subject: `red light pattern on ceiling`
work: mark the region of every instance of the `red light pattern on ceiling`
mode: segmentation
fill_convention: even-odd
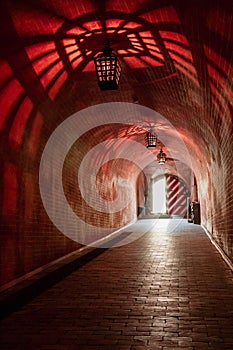
[[[33,62],[33,66],[38,76],[42,75],[44,72],[49,66],[59,62],[60,59],[58,53],[56,52],[51,52],[53,53],[49,53],[45,56],[41,57],[35,61]]]
[[[55,80],[60,76],[64,69],[63,63],[60,60],[56,65],[52,66],[49,70],[44,72],[44,73],[41,77],[41,82],[44,87],[47,88],[50,83],[51,85],[51,81]]]
[[[170,56],[173,60],[175,67],[190,79],[199,87],[199,83],[197,77],[197,73],[195,68],[193,64],[193,60],[191,52],[188,47],[188,43],[186,37],[180,34],[166,31],[160,31],[159,33],[164,40],[164,44],[168,51]]]
[[[131,44],[134,49],[122,50],[118,50],[118,53],[122,55],[122,57],[127,64],[132,68],[145,68],[150,66],[155,67],[164,65],[164,58],[151,32],[149,31],[138,32],[138,35],[134,34],[128,34],[127,36]],[[150,54],[147,56],[144,54],[148,52]],[[134,54],[133,58],[130,54]],[[138,57],[135,57],[136,53]]]
[[[78,36],[86,32],[87,31],[79,27],[75,27],[71,29],[66,31],[67,34]]]
[[[170,57],[173,59],[174,63],[177,63],[184,67],[188,71],[195,76],[197,76],[196,70],[193,64],[189,63],[187,59],[183,58],[182,55],[177,54],[170,51]]]
[[[32,125],[32,127],[30,131],[30,134],[28,142],[28,150],[29,154],[33,159],[36,155],[36,153],[38,148],[41,131],[43,124],[43,119],[42,115],[38,112],[36,115]]]
[[[183,34],[180,34],[176,32],[163,31],[159,31],[159,32],[161,36],[166,42],[170,41],[171,42],[178,43],[178,45],[182,45],[182,44],[187,47],[189,46],[187,39]]]
[[[30,46],[26,47],[26,51],[31,61],[33,61],[39,58],[39,57],[43,57],[43,56],[48,54],[49,53],[54,52],[56,51],[56,47],[54,42],[52,41],[48,41],[50,42],[45,42],[34,44]]]
[[[10,142],[12,146],[19,146],[21,145],[24,131],[26,128],[26,124],[31,112],[32,112],[33,106],[29,98],[27,97],[26,97],[21,104],[15,116],[13,124],[10,131],[9,138],[9,142]]]
[[[4,216],[13,215],[16,213],[17,205],[18,181],[17,183],[17,169],[12,163],[8,162],[7,161],[4,165],[4,171],[3,180],[4,184],[3,201],[3,214]]]
[[[229,78],[224,71],[233,72],[233,70],[224,58],[219,55],[211,49],[205,45],[205,53],[208,61],[207,65],[207,69],[209,74],[210,80],[210,86],[212,93],[214,103],[217,108],[218,113],[221,115],[225,115],[228,119],[228,121],[231,121],[231,112],[228,106],[229,101],[233,101],[233,90],[232,83]]]
[[[27,53],[33,64],[33,66],[43,86],[51,99],[55,99],[59,89],[65,82],[70,72],[64,73],[67,68],[60,59],[67,56],[70,63],[70,68],[73,70],[79,69],[82,62],[82,72],[94,71],[94,66],[91,62],[93,55],[93,50],[89,49],[96,36],[103,35],[103,30],[101,22],[97,20],[83,22],[81,26],[75,24],[73,28],[66,28],[63,34],[64,39],[59,40],[59,44],[64,52],[58,54],[55,43],[51,42],[41,43],[36,44],[26,47]],[[157,43],[153,33],[149,30],[140,31],[141,23],[130,21],[126,21],[120,18],[113,18],[106,21],[108,34],[113,33],[116,35],[124,35],[125,39],[129,41],[128,49],[118,49],[118,53],[125,62],[133,69],[143,69],[151,67],[159,67],[165,64],[164,54]],[[178,18],[173,7],[166,7],[151,12],[151,16],[156,14],[156,22],[166,21],[177,22]],[[195,80],[190,73],[190,66],[187,73],[187,69],[183,69],[183,73],[194,81]],[[177,67],[181,64],[183,66],[180,57]],[[191,56],[186,49],[186,55],[190,58]],[[43,16],[38,18],[43,21]],[[121,3],[121,9],[125,6]],[[173,46],[172,50],[178,49]],[[184,48],[181,54],[185,53]],[[174,63],[176,66],[177,58]],[[46,3],[44,7],[48,8]]]
[[[51,99],[54,99],[64,83],[68,77],[68,75],[66,71],[64,71],[57,79],[55,84],[53,85],[49,91],[49,93],[48,93]]]
[[[83,27],[90,31],[93,31],[97,29],[102,29],[102,26],[100,21],[93,21],[89,22],[83,23]]]
[[[193,63],[193,58],[191,53],[189,49],[185,48],[180,45],[170,42],[166,42],[166,46],[169,50],[169,52],[173,52],[174,54],[179,55],[185,59],[183,60],[185,60],[189,61]]]
[[[116,28],[120,26],[122,27],[122,26],[125,22],[124,20],[120,19],[109,19],[107,20],[106,21],[106,27],[109,28]]]
[[[226,116],[228,117],[228,121],[231,122],[231,113],[228,106],[228,101],[224,98],[219,90],[218,90],[214,84],[210,82],[210,86],[212,93],[212,100],[216,103],[214,103],[217,108],[218,113],[222,116],[222,120],[222,123],[225,124],[227,120],[224,118],[223,117]],[[227,124],[226,127],[227,129]],[[228,129],[229,131],[229,128]]]
[[[102,46],[104,32],[103,23],[95,14],[95,5],[88,0],[79,4],[74,0],[65,1],[61,3],[56,0],[46,1],[40,0],[40,10],[30,5],[11,2],[9,6],[16,30],[23,40],[26,52],[39,79],[49,98],[54,100],[64,84],[73,71],[84,72],[94,71],[93,57]],[[119,40],[116,51],[120,58],[132,69],[144,69],[161,67],[167,64],[165,58],[169,54],[172,63],[179,73],[199,87],[197,73],[188,41],[185,35],[181,34],[182,29],[175,9],[171,6],[160,8],[145,12],[144,0],[135,2],[115,0],[106,2],[107,11],[114,10],[114,14],[106,14],[106,22],[107,37]],[[26,126],[30,115],[36,118],[31,129],[31,138],[28,144],[28,150],[31,155],[36,155],[36,148],[32,147],[33,142],[37,143],[39,138],[43,120],[33,108],[32,102],[24,96],[24,90],[13,74],[7,63],[1,59],[0,94],[0,105],[2,116],[0,120],[0,131],[6,126],[10,130],[9,139],[14,145],[20,145],[23,140],[23,130]],[[208,60],[207,69],[211,82],[210,88],[214,98],[221,111],[223,105],[225,113],[231,118],[230,112],[227,106],[227,100],[232,101],[232,86],[224,72],[232,72],[232,68],[226,60],[209,47],[205,46],[205,53]],[[219,33],[226,38],[231,29],[231,23],[227,14],[223,15],[226,20],[218,22],[218,29],[216,29],[216,15],[219,20],[219,14],[212,9],[209,14],[208,21],[208,26],[211,30]],[[173,29],[164,30],[163,23],[170,23]],[[140,15],[133,22],[132,15],[134,10]],[[83,20],[76,17],[85,15]],[[75,20],[68,22],[66,18]],[[40,38],[40,42],[34,43]],[[11,116],[15,116],[15,122]],[[74,8],[70,7],[72,2]]]
[[[124,28],[131,29],[138,28],[142,26],[141,24],[133,22],[129,22],[125,24],[124,27]]]
[[[210,74],[210,85],[213,95],[216,99],[218,104],[219,104],[219,107],[226,116],[228,116],[229,121],[231,121],[231,114],[230,110],[228,106],[228,100],[233,101],[233,96],[232,91],[225,78],[225,81],[222,76],[218,73],[216,69],[214,69],[212,65],[207,65],[209,76]]]
[[[43,86],[47,91],[50,98],[54,99],[61,86],[61,82],[65,83],[64,82],[67,77],[67,73],[64,72],[64,65],[60,58],[57,51],[55,50],[55,46],[54,42],[46,42],[44,46],[40,43],[26,48],[29,57],[32,61],[33,68],[34,68]],[[69,39],[67,44],[73,43],[75,39]],[[68,49],[71,47],[69,45]]]

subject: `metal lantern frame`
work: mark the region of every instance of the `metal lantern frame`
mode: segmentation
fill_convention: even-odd
[[[166,160],[166,153],[164,153],[162,148],[161,147],[159,154],[158,152],[157,159],[158,163],[162,165],[163,164],[165,164]]]
[[[95,66],[98,84],[101,90],[117,90],[118,88],[120,78],[121,74],[121,67],[120,62],[113,50],[110,46],[106,44],[106,46],[102,49],[102,53],[99,53],[94,59]]]
[[[145,139],[146,143],[146,147],[150,149],[152,149],[156,148],[157,144],[157,134],[150,129],[146,134]]]

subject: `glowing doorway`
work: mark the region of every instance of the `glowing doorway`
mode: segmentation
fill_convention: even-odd
[[[163,177],[161,177],[154,182],[152,186],[153,200],[152,212],[155,213],[160,213],[165,214],[166,212],[166,180],[164,175]]]

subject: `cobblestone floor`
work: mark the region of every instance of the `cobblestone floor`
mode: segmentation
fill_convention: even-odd
[[[183,220],[161,219],[151,230],[137,240],[127,245],[106,250],[100,255],[37,297],[17,311],[8,316],[1,322],[0,349],[57,350],[71,349],[84,350],[133,350],[182,349],[187,350],[200,349],[233,350],[233,286],[232,273],[206,235],[200,226],[187,223]],[[145,221],[145,225],[153,220]]]

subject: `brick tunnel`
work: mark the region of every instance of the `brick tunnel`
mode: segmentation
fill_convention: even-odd
[[[76,349],[87,350],[110,349],[126,350],[154,349],[233,349],[232,271],[233,263],[233,69],[233,21],[232,0],[206,2],[197,0],[123,0],[68,0],[64,1],[54,0],[6,0],[0,3],[2,29],[0,33],[0,128],[1,140],[0,203],[1,213],[0,258],[0,294],[2,326],[0,338],[2,349]],[[118,89],[100,90],[94,60],[108,43],[120,62],[121,72]],[[156,147],[147,148],[147,135],[156,137]],[[165,164],[158,164],[159,150],[165,151]]]

